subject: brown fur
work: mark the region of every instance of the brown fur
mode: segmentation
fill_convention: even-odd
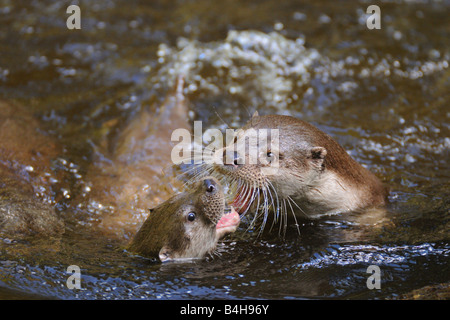
[[[359,206],[364,207],[384,204],[387,196],[387,190],[375,175],[363,167],[350,156],[343,147],[338,144],[332,137],[307,122],[295,118],[290,116],[270,115],[256,117],[250,122],[252,127],[260,129],[265,128],[279,128],[283,133],[282,135],[283,143],[289,143],[294,148],[299,145],[295,142],[304,141],[310,146],[319,146],[325,148],[327,151],[323,164],[325,168],[338,174],[341,179],[355,187],[361,188],[366,191],[366,199],[361,199],[364,203]]]
[[[265,175],[261,173],[263,165],[245,164],[236,166],[224,165],[215,165],[215,171],[230,179],[237,178],[251,183],[262,180],[270,181],[278,197],[283,200],[289,199],[296,203],[295,214],[300,217],[312,218],[322,214],[357,210],[369,207],[384,205],[388,192],[378,178],[350,157],[342,147],[327,134],[310,124],[290,116],[276,115],[269,115],[261,116],[255,115],[242,129],[279,129],[279,169],[275,175]],[[257,186],[265,188],[259,181]]]
[[[159,257],[161,261],[186,258],[199,258],[213,251],[218,241],[216,234],[216,225],[225,210],[225,200],[222,186],[215,178],[207,177],[196,183],[191,190],[178,194],[151,210],[150,214],[134,238],[129,247],[130,251],[149,257]],[[187,218],[190,213],[195,213],[195,218],[192,222]],[[212,184],[215,190],[209,189]]]

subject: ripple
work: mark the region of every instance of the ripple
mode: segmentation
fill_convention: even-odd
[[[314,254],[310,261],[297,265],[295,268],[299,270],[303,270],[311,268],[323,268],[327,266],[336,265],[344,266],[361,264],[390,265],[398,264],[402,265],[411,263],[411,259],[421,256],[450,256],[450,247],[447,245],[442,248],[435,245],[437,244],[424,243],[424,244],[413,246],[383,246],[383,247],[372,245],[359,245],[333,246],[328,248],[323,251]]]

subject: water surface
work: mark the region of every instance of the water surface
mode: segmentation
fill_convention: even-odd
[[[382,29],[369,31],[365,25],[367,1],[230,1],[222,2],[200,1],[81,1],[82,30],[67,30],[65,2],[0,0],[0,95],[3,100],[20,103],[42,122],[43,132],[61,147],[48,171],[30,173],[30,180],[39,198],[53,205],[66,222],[66,231],[61,239],[13,239],[5,235],[0,238],[0,297],[83,299],[169,299],[228,298],[300,299],[307,298],[372,299],[393,298],[426,286],[450,281],[449,182],[450,27],[448,16],[450,5],[447,1],[415,1],[381,2]],[[289,114],[314,124],[334,137],[355,158],[392,188],[386,222],[375,227],[355,224],[351,216],[334,216],[301,225],[299,234],[292,227],[283,240],[276,231],[262,238],[243,224],[237,232],[220,243],[217,255],[193,262],[164,264],[128,254],[123,247],[132,235],[128,232],[113,238],[92,231],[102,216],[114,211],[115,207],[101,207],[92,199],[79,206],[75,200],[91,192],[88,171],[93,166],[95,147],[102,139],[120,134],[120,127],[146,105],[161,102],[179,72],[186,73],[186,94],[190,101],[189,121],[200,120],[210,128],[240,127],[256,109],[262,114]],[[66,285],[68,265],[80,265],[82,276],[82,290],[69,290]],[[366,285],[368,265],[381,267],[381,290],[369,290]],[[131,223],[136,229],[145,217],[145,208],[135,208],[137,218]],[[46,183],[32,177],[46,172],[58,182]],[[155,194],[162,190],[150,189]]]

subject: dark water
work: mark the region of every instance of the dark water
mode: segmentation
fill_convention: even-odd
[[[21,103],[42,121],[45,133],[63,147],[52,168],[66,173],[62,181],[46,187],[38,195],[55,206],[57,211],[66,221],[66,232],[60,240],[0,238],[0,298],[141,299],[254,298],[281,299],[317,298],[376,299],[393,298],[425,286],[449,282],[450,233],[449,229],[450,71],[450,3],[446,1],[380,1],[382,24],[380,30],[367,30],[365,10],[371,3],[360,1],[181,1],[81,1],[82,30],[66,29],[66,1],[0,1],[0,95],[3,100]],[[351,154],[392,188],[386,222],[375,227],[356,224],[351,216],[333,216],[302,225],[299,236],[293,227],[282,240],[276,232],[259,239],[254,232],[245,232],[245,226],[218,246],[219,255],[198,261],[162,264],[128,254],[122,247],[127,239],[114,239],[92,232],[90,226],[99,213],[90,206],[80,207],[71,202],[89,186],[86,175],[92,161],[93,147],[104,135],[117,134],[121,123],[133,117],[145,103],[162,100],[169,85],[180,71],[187,74],[187,95],[190,100],[190,121],[201,120],[210,127],[240,127],[252,112],[289,114],[313,123],[336,138]],[[69,290],[66,285],[68,265],[80,265],[82,275],[81,290]],[[366,285],[368,265],[379,265],[381,272],[381,289],[369,290]]]

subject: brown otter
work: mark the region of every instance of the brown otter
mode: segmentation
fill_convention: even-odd
[[[196,183],[191,190],[178,194],[151,210],[150,214],[130,244],[129,250],[144,256],[157,257],[162,261],[196,258],[200,258],[214,250],[219,239],[228,233],[234,232],[239,224],[239,214],[233,210],[229,214],[224,214],[225,202],[223,188],[215,178],[207,177]]]
[[[327,134],[310,124],[290,116],[278,115],[270,115],[260,116],[256,113],[237,136],[234,143],[217,152],[222,157],[232,155],[232,162],[217,162],[208,167],[209,174],[217,176],[223,182],[230,182],[234,191],[234,205],[240,213],[247,211],[252,203],[256,207],[256,211],[264,207],[264,224],[267,218],[269,207],[273,207],[275,212],[274,219],[282,219],[286,225],[289,210],[295,214],[290,218],[315,218],[325,214],[339,213],[384,205],[388,192],[378,178],[350,157],[344,149]],[[267,160],[250,165],[247,154],[243,155],[236,151],[235,147],[246,143],[246,139],[258,133],[260,129],[278,129],[279,143],[275,150],[271,150],[267,142],[264,156]]]

